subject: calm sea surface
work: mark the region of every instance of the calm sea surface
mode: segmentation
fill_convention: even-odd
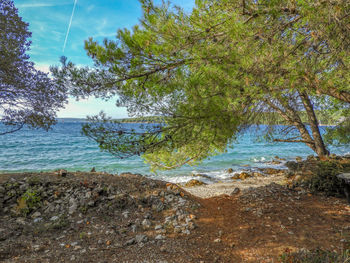
[[[96,143],[81,134],[81,122],[74,121],[59,123],[49,132],[24,129],[16,133],[0,136],[0,173],[10,172],[33,171],[45,171],[59,169],[63,168],[72,171],[90,171],[93,166],[98,171],[104,171],[112,173],[130,172],[143,174],[173,182],[180,182],[189,180],[192,172],[198,172],[205,173],[213,178],[217,180],[224,180],[233,175],[225,173],[225,169],[232,168],[237,172],[247,169],[246,164],[252,169],[259,167],[276,167],[267,163],[276,155],[287,160],[292,160],[297,156],[305,157],[313,153],[308,147],[303,144],[285,143],[277,143],[257,142],[253,134],[247,133],[240,138],[238,143],[233,145],[233,149],[229,148],[227,153],[216,156],[204,161],[201,165],[196,167],[186,166],[175,170],[154,174],[150,173],[148,164],[147,166],[140,157],[134,157],[120,160],[110,154],[100,151]],[[350,146],[343,146],[339,147],[331,147],[331,152],[338,154],[350,154]],[[137,127],[138,124],[124,124],[127,125]]]

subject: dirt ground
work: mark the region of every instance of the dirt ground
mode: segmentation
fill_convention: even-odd
[[[199,239],[204,240],[203,245],[207,242],[211,246],[215,246],[215,253],[219,262],[279,262],[279,257],[286,249],[293,251],[300,249],[313,249],[320,248],[332,251],[339,251],[349,245],[350,223],[350,210],[348,205],[342,200],[304,194],[300,195],[296,192],[287,190],[277,190],[273,194],[257,199],[253,190],[248,194],[234,197],[230,196],[215,197],[201,200],[202,208],[198,213]],[[221,242],[215,243],[215,240]]]
[[[321,195],[312,195],[300,189],[294,191],[273,183],[269,185],[240,192],[232,196],[226,195],[204,199],[196,197],[181,189],[173,196],[181,196],[191,204],[200,203],[199,207],[190,211],[196,228],[187,233],[164,233],[164,238],[158,240],[156,231],[152,229],[140,232],[148,237],[148,241],[123,243],[124,241],[134,237],[137,233],[130,231],[130,227],[136,219],[151,211],[150,208],[137,206],[128,210],[131,214],[128,219],[121,217],[122,211],[106,214],[101,210],[91,210],[87,215],[72,217],[71,224],[58,231],[42,233],[30,233],[17,229],[16,236],[0,239],[0,253],[4,262],[279,262],[279,256],[286,250],[296,251],[301,249],[308,250],[319,248],[338,252],[349,246],[350,236],[350,209],[345,200]],[[141,191],[154,191],[147,186],[151,180],[136,176],[128,180],[126,186],[142,195]],[[98,182],[117,186],[121,181],[121,176],[98,175]],[[169,208],[150,216],[156,224],[176,211]],[[0,212],[0,228],[6,229],[8,215]],[[14,175],[0,175],[0,184],[5,184]],[[158,190],[169,191],[169,185],[158,183],[154,186]],[[83,175],[79,175],[76,180],[88,184]],[[55,183],[63,182],[68,179],[55,177]],[[82,236],[82,233],[90,233],[91,238]],[[112,235],[109,229],[115,229]],[[84,222],[76,224],[77,220]]]

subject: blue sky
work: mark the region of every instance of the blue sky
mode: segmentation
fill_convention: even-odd
[[[36,67],[47,72],[50,65],[58,65],[59,57],[64,55],[76,64],[83,65],[91,65],[91,60],[87,56],[83,48],[85,40],[89,37],[99,40],[106,38],[113,39],[118,28],[129,28],[138,23],[141,14],[141,6],[138,0],[77,0],[77,3],[64,50],[63,49],[75,0],[14,0],[15,5],[24,21],[29,23],[29,29],[32,33],[32,44],[29,54]],[[58,112],[58,117],[84,117],[87,115],[93,115],[103,110],[111,116],[116,118],[127,117],[126,109],[115,107],[115,100],[111,100],[107,102],[93,98],[77,102],[75,99],[71,98],[66,108]],[[171,2],[184,8],[185,10],[190,11],[194,4],[194,0],[172,0]],[[161,1],[157,0],[156,3]]]

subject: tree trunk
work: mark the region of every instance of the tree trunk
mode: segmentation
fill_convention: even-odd
[[[318,122],[313,106],[309,97],[306,92],[299,92],[300,97],[302,101],[307,114],[310,126],[312,133],[313,139],[315,143],[316,152],[320,157],[329,155],[329,151],[327,150],[323,141],[323,139],[319,129]]]
[[[290,124],[295,126],[298,130],[302,139],[303,140],[294,140],[294,142],[303,142],[315,152],[317,153],[315,143],[313,139],[306,128],[299,116],[295,111],[288,103],[284,102],[280,99],[279,102],[284,107],[285,111],[284,111],[277,106],[272,102],[266,99],[266,103],[272,108],[276,111]],[[288,141],[292,142],[292,139]]]

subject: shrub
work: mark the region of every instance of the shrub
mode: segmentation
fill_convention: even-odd
[[[343,187],[344,189],[344,184],[341,180],[337,178],[337,175],[345,172],[350,171],[350,162],[344,163],[334,160],[330,160],[326,161],[321,161],[318,163],[314,172],[314,175],[309,178],[305,179],[305,181],[301,185],[309,189],[313,192],[322,192],[329,196],[335,196],[339,197],[344,196]]]

